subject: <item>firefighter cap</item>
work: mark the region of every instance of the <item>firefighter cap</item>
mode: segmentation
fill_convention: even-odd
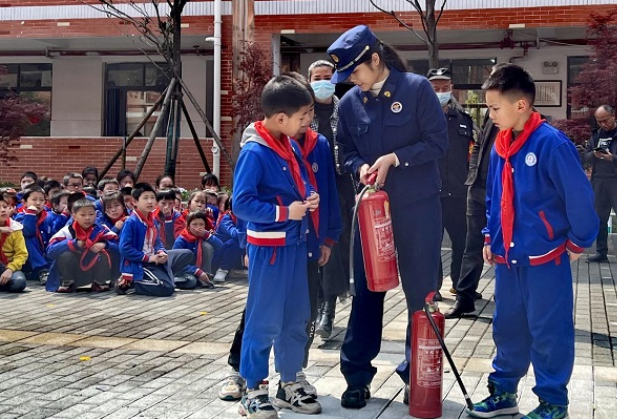
[[[348,79],[358,65],[365,58],[367,53],[377,42],[377,38],[373,32],[365,25],[359,25],[347,31],[343,34],[329,47],[327,51],[335,65],[336,72],[331,79],[332,83],[337,83],[342,82]]]

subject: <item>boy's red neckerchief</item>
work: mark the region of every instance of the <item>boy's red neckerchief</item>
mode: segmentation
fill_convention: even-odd
[[[521,149],[529,138],[544,121],[539,113],[533,112],[525,125],[523,130],[513,142],[512,139],[512,129],[504,130],[500,131],[495,142],[495,149],[499,156],[505,160],[502,172],[502,180],[501,215],[502,232],[505,251],[505,259],[509,267],[508,258],[509,247],[512,241],[515,215],[514,200],[514,190],[513,169],[510,159],[514,155]]]
[[[147,217],[143,217],[139,210],[135,210],[134,213],[138,219],[139,219],[145,224],[147,229],[145,238],[146,242],[151,245],[150,247],[154,248],[156,238],[157,230],[155,226],[152,212],[148,213]]]
[[[37,215],[36,228],[36,235],[38,239],[42,249],[45,249],[45,245],[42,234],[41,230],[44,222],[48,215],[47,211],[43,210]]]
[[[294,181],[300,196],[304,200],[306,196],[306,186],[302,178],[299,164],[294,153],[289,137],[285,136],[281,139],[275,139],[269,131],[267,130],[262,121],[259,121],[254,124],[256,130],[259,135],[278,156],[285,160],[291,172]]]
[[[311,164],[308,160],[308,156],[312,153],[317,144],[318,138],[318,134],[309,127],[306,132],[304,138],[304,142],[300,144],[300,148],[304,164],[308,173],[309,180],[314,190],[318,192],[316,177]],[[310,213],[316,235],[319,237],[319,207]]]

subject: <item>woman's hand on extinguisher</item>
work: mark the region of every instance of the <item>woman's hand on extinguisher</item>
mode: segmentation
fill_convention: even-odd
[[[377,178],[376,183],[382,187],[385,183],[390,166],[391,167],[396,165],[397,158],[394,153],[389,153],[378,158],[374,164],[368,170],[369,175],[377,171]]]
[[[483,258],[485,262],[492,266],[494,263],[493,256],[490,247],[490,245],[485,245],[483,249]]]
[[[368,184],[369,176],[370,178],[370,173],[368,172],[370,168],[370,165],[366,164],[365,164],[360,167],[359,172],[359,182],[366,186]]]
[[[327,264],[330,258],[332,250],[330,247],[323,245],[321,246],[320,247],[321,253],[320,257],[318,261],[318,265],[321,267]]]

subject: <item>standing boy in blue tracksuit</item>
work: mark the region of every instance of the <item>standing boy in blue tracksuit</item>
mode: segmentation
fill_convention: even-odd
[[[581,167],[576,149],[564,134],[546,123],[532,108],[535,96],[535,85],[529,74],[518,65],[504,65],[495,69],[483,86],[491,119],[500,130],[491,154],[487,186],[487,225],[485,232],[484,261],[496,265],[495,302],[496,306],[493,322],[493,336],[497,349],[493,364],[494,372],[489,375],[489,390],[491,395],[468,411],[471,416],[485,418],[518,413],[516,393],[519,380],[526,374],[531,363],[535,371],[536,385],[533,390],[540,400],[540,405],[524,417],[528,419],[564,419],[568,417],[568,400],[567,387],[574,364],[573,292],[570,262],[578,259],[585,248],[592,244],[598,232],[598,219],[594,210],[592,189]]]
[[[315,399],[307,395],[295,376],[301,370],[307,338],[306,329],[310,316],[310,306],[308,293],[306,232],[308,228],[306,212],[318,207],[319,195],[313,192],[302,168],[301,157],[294,152],[290,137],[296,134],[301,126],[310,124],[309,112],[312,101],[310,94],[300,83],[286,76],[273,78],[264,88],[261,99],[265,119],[249,126],[243,134],[243,145],[235,171],[233,203],[236,215],[247,222],[247,232],[249,267],[249,287],[246,311],[246,323],[242,343],[240,374],[247,380],[247,394],[242,398],[239,410],[241,414],[250,418],[270,419],[279,417],[269,399],[268,383],[270,351],[274,343],[276,369],[281,375],[275,403],[300,413],[313,414],[321,412],[321,407]]]

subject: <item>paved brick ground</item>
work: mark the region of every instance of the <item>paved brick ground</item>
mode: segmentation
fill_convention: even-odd
[[[173,419],[238,418],[237,405],[216,399],[217,384],[228,374],[227,352],[246,297],[246,280],[236,279],[215,290],[180,292],[168,299],[81,293],[69,296],[46,293],[35,285],[24,295],[0,294],[0,419],[72,418],[87,419],[120,419],[127,418]],[[573,266],[576,301],[575,312],[577,344],[576,364],[571,386],[570,418],[615,419],[617,410],[617,296],[613,272],[617,263],[612,257],[610,264],[588,264],[583,261]],[[311,352],[311,361],[306,373],[318,389],[324,410],[321,419],[372,418],[396,419],[406,417],[406,407],[402,403],[401,382],[392,372],[402,358],[407,314],[402,291],[398,290],[387,294],[382,352],[376,361],[378,373],[372,385],[374,397],[365,409],[352,411],[340,408],[340,394],[346,386],[339,370],[339,350],[350,309],[349,302],[338,306],[334,339],[324,343],[317,339]],[[493,270],[487,268],[479,286],[485,298],[477,306],[480,310],[478,318],[447,321],[446,340],[472,398],[478,401],[486,395],[486,378],[491,369],[490,361],[494,352],[491,331]],[[464,399],[448,367],[444,376],[444,418],[464,417]],[[519,394],[522,411],[532,410],[538,402],[532,392],[534,378],[531,370],[521,384]],[[454,301],[448,292],[450,280],[446,277],[442,291],[445,298],[442,311]],[[443,251],[447,275],[449,252]],[[294,418],[302,416],[284,412],[281,417]],[[279,380],[274,374],[271,382]]]

